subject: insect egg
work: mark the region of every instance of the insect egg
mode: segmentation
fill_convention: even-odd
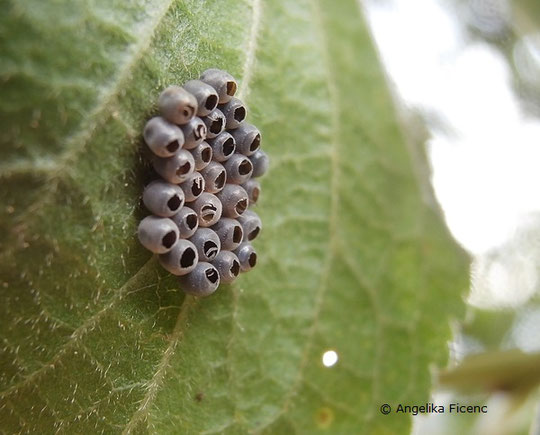
[[[181,127],[184,135],[184,149],[190,150],[195,148],[206,139],[207,133],[207,129],[206,125],[201,118],[197,117],[193,117],[188,123]]]
[[[216,233],[220,239],[222,249],[229,250],[233,250],[237,248],[242,242],[244,237],[244,231],[242,226],[237,220],[229,218],[221,218],[212,228]]]
[[[223,207],[223,216],[231,218],[236,218],[244,213],[249,204],[249,201],[247,193],[240,185],[226,184],[222,191],[221,191],[216,195],[221,202]]]
[[[253,177],[259,177],[265,174],[269,167],[269,160],[267,155],[261,150],[259,150],[249,157],[252,163],[253,167]]]
[[[211,147],[207,142],[203,141],[193,149],[191,151],[195,164],[195,170],[200,171],[208,165],[211,161],[213,156],[213,152]]]
[[[207,140],[209,144],[212,148],[214,161],[223,162],[229,159],[234,153],[236,148],[236,144],[234,139],[232,135],[227,132],[223,132],[216,137],[217,138]]]
[[[195,268],[198,262],[198,255],[196,247],[188,240],[180,239],[173,247],[170,251],[159,256],[159,260],[162,266],[171,273],[179,276],[188,274]]]
[[[170,86],[162,92],[159,98],[158,105],[163,116],[166,119],[172,123],[180,125],[186,124],[188,122],[196,115],[198,108],[198,104],[195,97],[184,89],[177,86]]]
[[[211,68],[202,73],[199,80],[190,80],[182,86],[169,86],[159,96],[158,105],[162,116],[155,116],[146,123],[143,133],[144,140],[152,152],[152,165],[160,178],[151,182],[143,189],[142,202],[151,214],[139,222],[138,236],[142,245],[157,255],[159,262],[165,270],[177,276],[181,287],[186,293],[201,297],[211,295],[221,283],[233,283],[240,273],[251,270],[257,263],[257,254],[251,243],[261,231],[263,221],[249,207],[258,201],[262,187],[254,177],[261,177],[269,168],[269,158],[261,149],[261,134],[258,128],[245,121],[247,110],[243,102],[234,96],[238,88],[236,80],[227,71]]]
[[[146,123],[143,133],[144,140],[152,152],[159,157],[169,157],[175,154],[184,144],[184,135],[181,129],[177,126],[170,123],[161,117],[154,117]]]
[[[141,243],[144,247],[153,252],[158,254],[165,253],[171,250],[179,238],[179,231],[175,224],[171,219],[154,216],[146,216],[140,223],[138,229],[138,236]]]
[[[244,234],[244,241],[251,241],[255,239],[258,235],[262,227],[262,222],[259,216],[254,212],[250,210],[246,210],[246,211],[243,215],[238,217],[238,222],[242,225]]]
[[[198,216],[200,227],[209,227],[218,222],[222,214],[222,203],[216,196],[208,192],[204,192],[192,203],[190,205]]]
[[[221,250],[221,245],[220,240],[216,232],[209,228],[199,228],[190,239],[196,248],[198,252],[199,258],[203,261],[207,261],[209,262],[213,260]]]
[[[245,156],[241,154],[236,153],[223,164],[223,165],[226,170],[227,176],[227,181],[232,184],[241,184],[249,180],[252,174],[253,170],[253,166],[250,160]]]
[[[185,201],[190,202],[195,201],[203,192],[205,188],[205,181],[201,174],[197,172],[193,172],[185,181],[180,184],[180,187],[183,192],[185,196]]]
[[[246,182],[242,184],[242,186],[246,191],[248,195],[249,200],[249,204],[252,205],[256,204],[258,200],[260,195],[261,189],[260,183],[256,180],[252,178]]]
[[[243,122],[237,129],[231,130],[231,133],[234,138],[236,142],[237,148],[237,152],[249,156],[256,152],[260,148],[261,140],[261,135],[258,129],[254,126],[245,122]]]
[[[157,173],[170,183],[177,184],[181,183],[187,179],[191,175],[194,170],[195,163],[192,154],[183,149],[171,157],[165,158],[154,157],[153,162],[153,166]]]
[[[199,80],[191,80],[186,82],[183,87],[197,99],[198,107],[197,116],[206,116],[210,113],[217,107],[219,100],[216,90],[211,86]]]
[[[246,118],[247,112],[246,108],[242,102],[242,101],[234,97],[227,103],[219,106],[220,110],[222,111],[225,116],[226,120],[226,129],[234,129],[239,127],[242,121]]]
[[[179,277],[180,283],[184,291],[195,296],[207,296],[215,292],[218,287],[220,282],[220,278],[218,270],[210,263],[200,261],[193,271],[189,274]]]
[[[201,174],[204,178],[205,182],[206,191],[214,194],[222,190],[226,183],[227,177],[226,171],[224,167],[219,162],[212,161],[205,168],[201,170]]]
[[[226,123],[225,117],[221,111],[216,108],[210,113],[206,116],[202,118],[207,128],[207,138],[211,139],[217,136],[224,130],[225,126],[225,121]]]
[[[249,242],[243,242],[234,252],[237,256],[239,260],[242,272],[248,271],[255,267],[257,262],[257,256],[256,252],[253,247]]]
[[[183,239],[189,238],[194,234],[198,227],[198,217],[194,210],[191,207],[183,206],[177,214],[171,217],[171,218],[176,225],[179,231],[179,237]]]
[[[208,69],[202,73],[200,79],[204,82],[210,85],[217,91],[219,98],[219,103],[221,104],[229,102],[236,92],[237,88],[237,83],[233,76],[226,72],[218,69]]]
[[[240,272],[241,266],[238,257],[233,253],[229,251],[221,251],[212,262],[212,263],[217,269],[221,279],[221,282],[228,283],[232,283],[236,278]]]
[[[155,180],[146,186],[143,192],[143,202],[147,209],[156,215],[164,217],[169,217],[177,213],[184,203],[184,193],[179,186],[160,180]]]

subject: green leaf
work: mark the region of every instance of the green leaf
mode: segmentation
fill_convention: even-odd
[[[314,433],[328,428],[332,433],[408,432],[409,416],[379,414],[380,404],[427,399],[430,383],[428,364],[446,364],[449,318],[462,315],[467,259],[451,240],[437,212],[421,196],[416,175],[418,149],[411,153],[401,136],[385,82],[358,4],[351,0],[336,5],[328,0],[294,1],[168,1],[88,2],[30,0],[6,4],[1,19],[0,177],[2,181],[0,285],[1,291],[0,420],[6,432],[69,433],[244,433]],[[223,67],[239,78],[241,96],[247,99],[250,120],[260,127],[273,164],[263,183],[263,198],[258,209],[265,227],[256,244],[261,265],[205,300],[183,296],[176,281],[136,241],[136,226],[145,213],[139,202],[148,167],[142,158],[141,128],[155,110],[156,97],[166,85],[192,79],[207,67]],[[323,367],[320,355],[333,348],[340,357],[334,368]]]

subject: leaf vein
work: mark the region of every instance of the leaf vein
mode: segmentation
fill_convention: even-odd
[[[331,141],[329,150],[331,170],[330,191],[330,210],[328,220],[328,241],[327,254],[324,260],[320,281],[320,285],[315,296],[315,306],[312,325],[309,329],[298,370],[298,374],[285,398],[282,408],[274,417],[274,421],[287,412],[292,400],[299,390],[304,378],[304,371],[308,364],[309,357],[322,308],[322,304],[326,293],[329,287],[329,281],[330,271],[336,247],[335,241],[338,217],[339,197],[339,149],[340,145],[339,134],[341,130],[339,114],[339,97],[338,92],[332,80],[332,74],[330,68],[330,54],[328,50],[328,43],[325,36],[321,13],[317,0],[310,0],[314,26],[319,38],[323,61],[325,66],[325,74],[330,103],[333,108],[331,112]],[[255,432],[259,432],[272,422],[267,422],[258,428]]]
[[[78,343],[86,333],[88,333],[101,317],[107,313],[111,309],[128,293],[127,290],[130,286],[132,282],[137,280],[138,276],[146,270],[153,262],[153,256],[129,279],[124,284],[114,295],[111,299],[109,303],[100,310],[84,321],[80,326],[75,329],[68,340],[61,346],[59,350],[51,359],[16,383],[12,385],[0,392],[0,399],[3,399],[23,386],[31,382],[50,369],[54,369],[56,364],[69,349],[72,346]]]
[[[242,81],[240,89],[238,93],[238,98],[243,99],[249,92],[249,85],[252,75],[256,58],[257,42],[261,20],[262,20],[262,5],[261,0],[253,0],[252,5],[252,12],[253,10],[252,20],[248,42],[245,61],[244,64]]]
[[[156,397],[163,382],[166,372],[169,367],[170,360],[173,355],[178,344],[181,340],[184,334],[184,330],[187,324],[190,309],[194,307],[198,301],[196,297],[186,295],[180,311],[173,331],[170,337],[169,344],[165,350],[154,374],[147,384],[146,393],[141,402],[138,408],[123,430],[122,434],[129,434],[136,428],[137,424],[147,418],[152,404]]]

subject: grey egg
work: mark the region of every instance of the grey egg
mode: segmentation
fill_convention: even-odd
[[[239,221],[231,218],[221,218],[212,228],[216,233],[219,237],[222,249],[231,251],[237,248],[242,242],[244,238],[244,231],[242,226]]]
[[[191,207],[183,206],[177,214],[171,217],[171,218],[177,226],[179,233],[179,238],[186,239],[192,236],[198,228],[198,217],[194,210]]]
[[[227,174],[227,182],[233,184],[241,184],[249,180],[252,174],[253,170],[253,166],[249,158],[241,154],[236,153],[223,163],[223,165]]]
[[[198,108],[198,104],[196,98],[182,87],[174,86],[170,86],[161,93],[158,101],[158,105],[163,117],[174,124],[182,125],[187,123],[196,115]]]
[[[208,69],[200,75],[200,80],[212,86],[216,90],[219,97],[219,102],[220,104],[229,102],[236,92],[238,87],[237,83],[233,76],[225,71],[217,69]]]
[[[229,251],[221,251],[212,262],[212,263],[217,269],[220,276],[220,281],[224,283],[232,283],[236,279],[240,272],[241,268],[239,260],[237,256],[233,253]]]
[[[247,156],[254,154],[261,146],[261,135],[259,130],[254,126],[243,121],[239,127],[235,129],[230,131],[236,142],[236,151]]]
[[[162,266],[171,273],[178,276],[186,275],[194,270],[198,262],[198,255],[197,250],[193,243],[188,240],[180,239],[169,252],[159,255],[159,260]]]
[[[143,191],[143,203],[149,211],[155,215],[163,217],[170,217],[178,212],[184,204],[185,198],[183,190],[177,185],[166,182],[162,180],[155,180],[148,184]]]
[[[174,184],[178,184],[188,179],[190,175],[194,172],[195,164],[193,157],[190,152],[183,149],[172,156],[167,158],[154,157],[153,162],[153,167],[160,176],[169,182]]]
[[[207,192],[212,193],[216,193],[223,189],[226,183],[227,177],[226,171],[224,167],[219,162],[212,161],[203,169],[200,172],[203,177],[205,181],[205,188]]]
[[[213,139],[210,139],[207,141],[212,148],[213,152],[213,159],[219,162],[223,162],[229,159],[235,152],[236,146],[235,141],[231,134],[225,131]]]
[[[200,171],[208,165],[211,161],[213,156],[213,152],[211,147],[207,142],[203,141],[198,145],[194,148],[190,150],[191,153],[194,159],[195,165],[195,170]]]
[[[248,195],[249,201],[250,206],[256,204],[260,196],[261,192],[261,188],[260,183],[256,180],[252,178],[251,178],[241,185],[246,191]]]
[[[211,262],[217,255],[221,249],[221,245],[220,240],[216,232],[209,228],[199,228],[189,240],[193,243],[197,250],[200,261],[206,261]]]
[[[184,194],[186,202],[190,202],[194,201],[204,192],[205,186],[205,180],[199,172],[193,172],[185,181],[180,184],[180,187]]]
[[[249,201],[247,193],[241,186],[227,183],[221,191],[216,194],[217,198],[222,202],[222,212],[223,216],[231,218],[236,218],[244,213],[249,204]]]
[[[243,215],[238,217],[238,222],[242,225],[244,236],[244,241],[251,241],[255,239],[259,234],[262,228],[262,222],[259,216],[254,211],[247,209]]]
[[[238,128],[247,115],[247,110],[245,106],[242,101],[237,98],[233,97],[230,101],[222,105],[220,103],[219,108],[225,116],[226,120],[226,129],[233,129]]]
[[[221,111],[216,108],[210,113],[206,116],[202,117],[202,119],[205,124],[207,128],[207,138],[210,139],[214,138],[224,131],[226,122],[225,117]]]
[[[169,157],[175,154],[184,144],[184,135],[181,129],[176,125],[169,122],[161,117],[154,117],[146,123],[143,133],[143,137],[150,150],[156,155],[160,157]]]
[[[242,272],[246,272],[250,270],[256,266],[257,262],[257,254],[255,250],[252,245],[248,242],[243,242],[234,252],[239,260]]]
[[[215,224],[222,216],[222,203],[215,195],[207,192],[204,192],[193,202],[188,205],[194,210],[198,217],[200,227],[209,227]]]
[[[269,167],[269,159],[266,153],[260,149],[249,157],[252,163],[253,167],[253,171],[252,176],[255,177],[259,177],[265,174]]]
[[[205,140],[207,136],[207,130],[206,125],[201,118],[197,117],[193,117],[190,121],[181,127],[182,131],[184,135],[184,144],[183,149],[190,150],[195,148]]]
[[[217,107],[219,100],[218,94],[213,87],[199,80],[190,80],[183,85],[183,88],[193,95],[197,99],[198,107],[197,116],[206,116]]]
[[[171,250],[176,243],[179,237],[179,232],[175,223],[170,219],[151,215],[146,217],[139,223],[138,230],[138,238],[143,246],[152,252],[159,254],[165,253]]]
[[[179,279],[182,289],[187,293],[196,296],[202,297],[210,295],[216,291],[220,283],[219,271],[210,263],[200,261],[192,272],[186,275],[179,277]]]

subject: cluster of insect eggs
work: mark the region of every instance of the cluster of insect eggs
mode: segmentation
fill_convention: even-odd
[[[269,164],[268,156],[260,149],[261,135],[256,127],[244,121],[247,114],[246,108],[240,99],[234,97],[238,86],[235,79],[224,70],[210,69],[202,73],[199,80],[190,80],[182,86],[170,86],[161,93],[158,103],[161,115],[149,120],[143,131],[144,140],[152,152],[152,165],[161,178],[148,183],[143,192],[143,203],[152,214],[141,221],[138,228],[139,239],[143,246],[158,255],[161,265],[172,274],[179,276],[182,288],[188,293],[203,296],[213,293],[221,282],[230,283],[242,272],[248,271],[256,265],[257,255],[250,242],[258,236],[262,226],[260,217],[248,207],[257,202],[260,192],[260,183],[255,179],[265,173]]]

